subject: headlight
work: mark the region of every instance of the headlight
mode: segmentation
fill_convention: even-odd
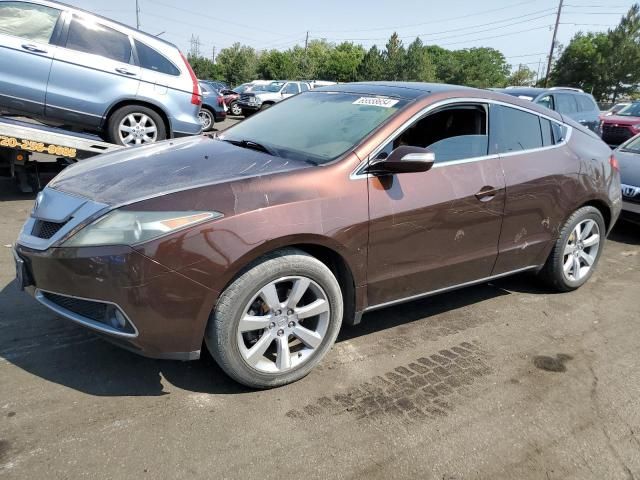
[[[151,212],[114,210],[85,227],[63,243],[63,246],[72,247],[108,245],[131,245],[147,241],[191,225],[205,221],[222,217],[220,212]]]
[[[637,125],[633,125],[632,128],[636,130],[640,130],[640,124],[635,124]]]

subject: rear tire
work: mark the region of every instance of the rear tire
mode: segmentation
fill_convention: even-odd
[[[545,264],[540,273],[541,278],[552,288],[561,292],[566,292],[574,290],[582,286],[592,275],[597,265],[604,245],[606,230],[604,219],[600,211],[596,207],[587,206],[579,209],[570,216],[563,227]]]
[[[274,105],[270,103],[266,103],[268,104],[263,104],[260,109],[260,111],[263,111],[272,107]]]
[[[205,339],[208,349],[221,368],[236,381],[253,388],[272,388],[296,381],[307,375],[322,359],[334,344],[341,325],[343,310],[343,301],[339,284],[330,269],[317,259],[299,250],[290,248],[269,254],[253,262],[229,285],[221,295],[207,325]]]
[[[214,129],[215,119],[214,113],[207,108],[206,107],[202,107],[199,114],[199,118],[202,124],[203,132],[208,132]]]
[[[111,114],[107,122],[107,137],[110,142],[120,145],[131,146],[149,143],[153,143],[163,140],[167,138],[167,131],[162,117],[155,111],[147,107],[136,105],[127,105],[119,108]]]

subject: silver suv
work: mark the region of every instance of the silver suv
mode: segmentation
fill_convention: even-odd
[[[55,2],[40,0],[21,1],[0,0],[0,110],[36,118],[46,123],[99,132],[109,141],[127,146],[153,142],[171,137],[198,134],[202,130],[198,117],[202,98],[200,88],[192,69],[177,47],[158,38],[82,10]]]
[[[241,93],[238,103],[242,110],[243,116],[248,116],[260,110],[263,110],[284,99],[305,91],[309,91],[311,88],[307,82],[293,81],[274,81],[266,85],[258,85],[252,88],[250,92]]]

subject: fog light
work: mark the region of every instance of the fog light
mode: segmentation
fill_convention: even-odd
[[[119,309],[115,308],[111,308],[109,315],[109,324],[113,327],[120,330],[124,330],[126,326],[127,322],[125,317]]]

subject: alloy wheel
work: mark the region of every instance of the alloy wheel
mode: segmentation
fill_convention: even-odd
[[[291,276],[280,278],[265,285],[258,291],[245,307],[237,328],[237,344],[243,359],[251,367],[261,372],[270,373],[282,373],[297,368],[314,356],[322,344],[329,326],[330,316],[330,305],[326,293],[315,281],[303,276]]]
[[[202,125],[203,129],[203,131],[206,131],[211,128],[211,127],[213,123],[213,119],[211,113],[205,109],[201,109],[199,113],[199,119]]]
[[[138,145],[148,143],[154,143],[157,139],[157,126],[153,119],[145,114],[135,112],[125,116],[121,121],[118,127],[118,134],[122,144],[128,146]]]
[[[575,282],[581,280],[589,273],[597,258],[599,252],[600,236],[600,231],[597,222],[591,219],[586,219],[577,224],[572,232],[569,236],[563,254],[563,272],[567,280]]]
[[[243,115],[242,114],[242,110],[240,106],[236,103],[235,103],[231,105],[231,111],[232,115],[237,116]]]

